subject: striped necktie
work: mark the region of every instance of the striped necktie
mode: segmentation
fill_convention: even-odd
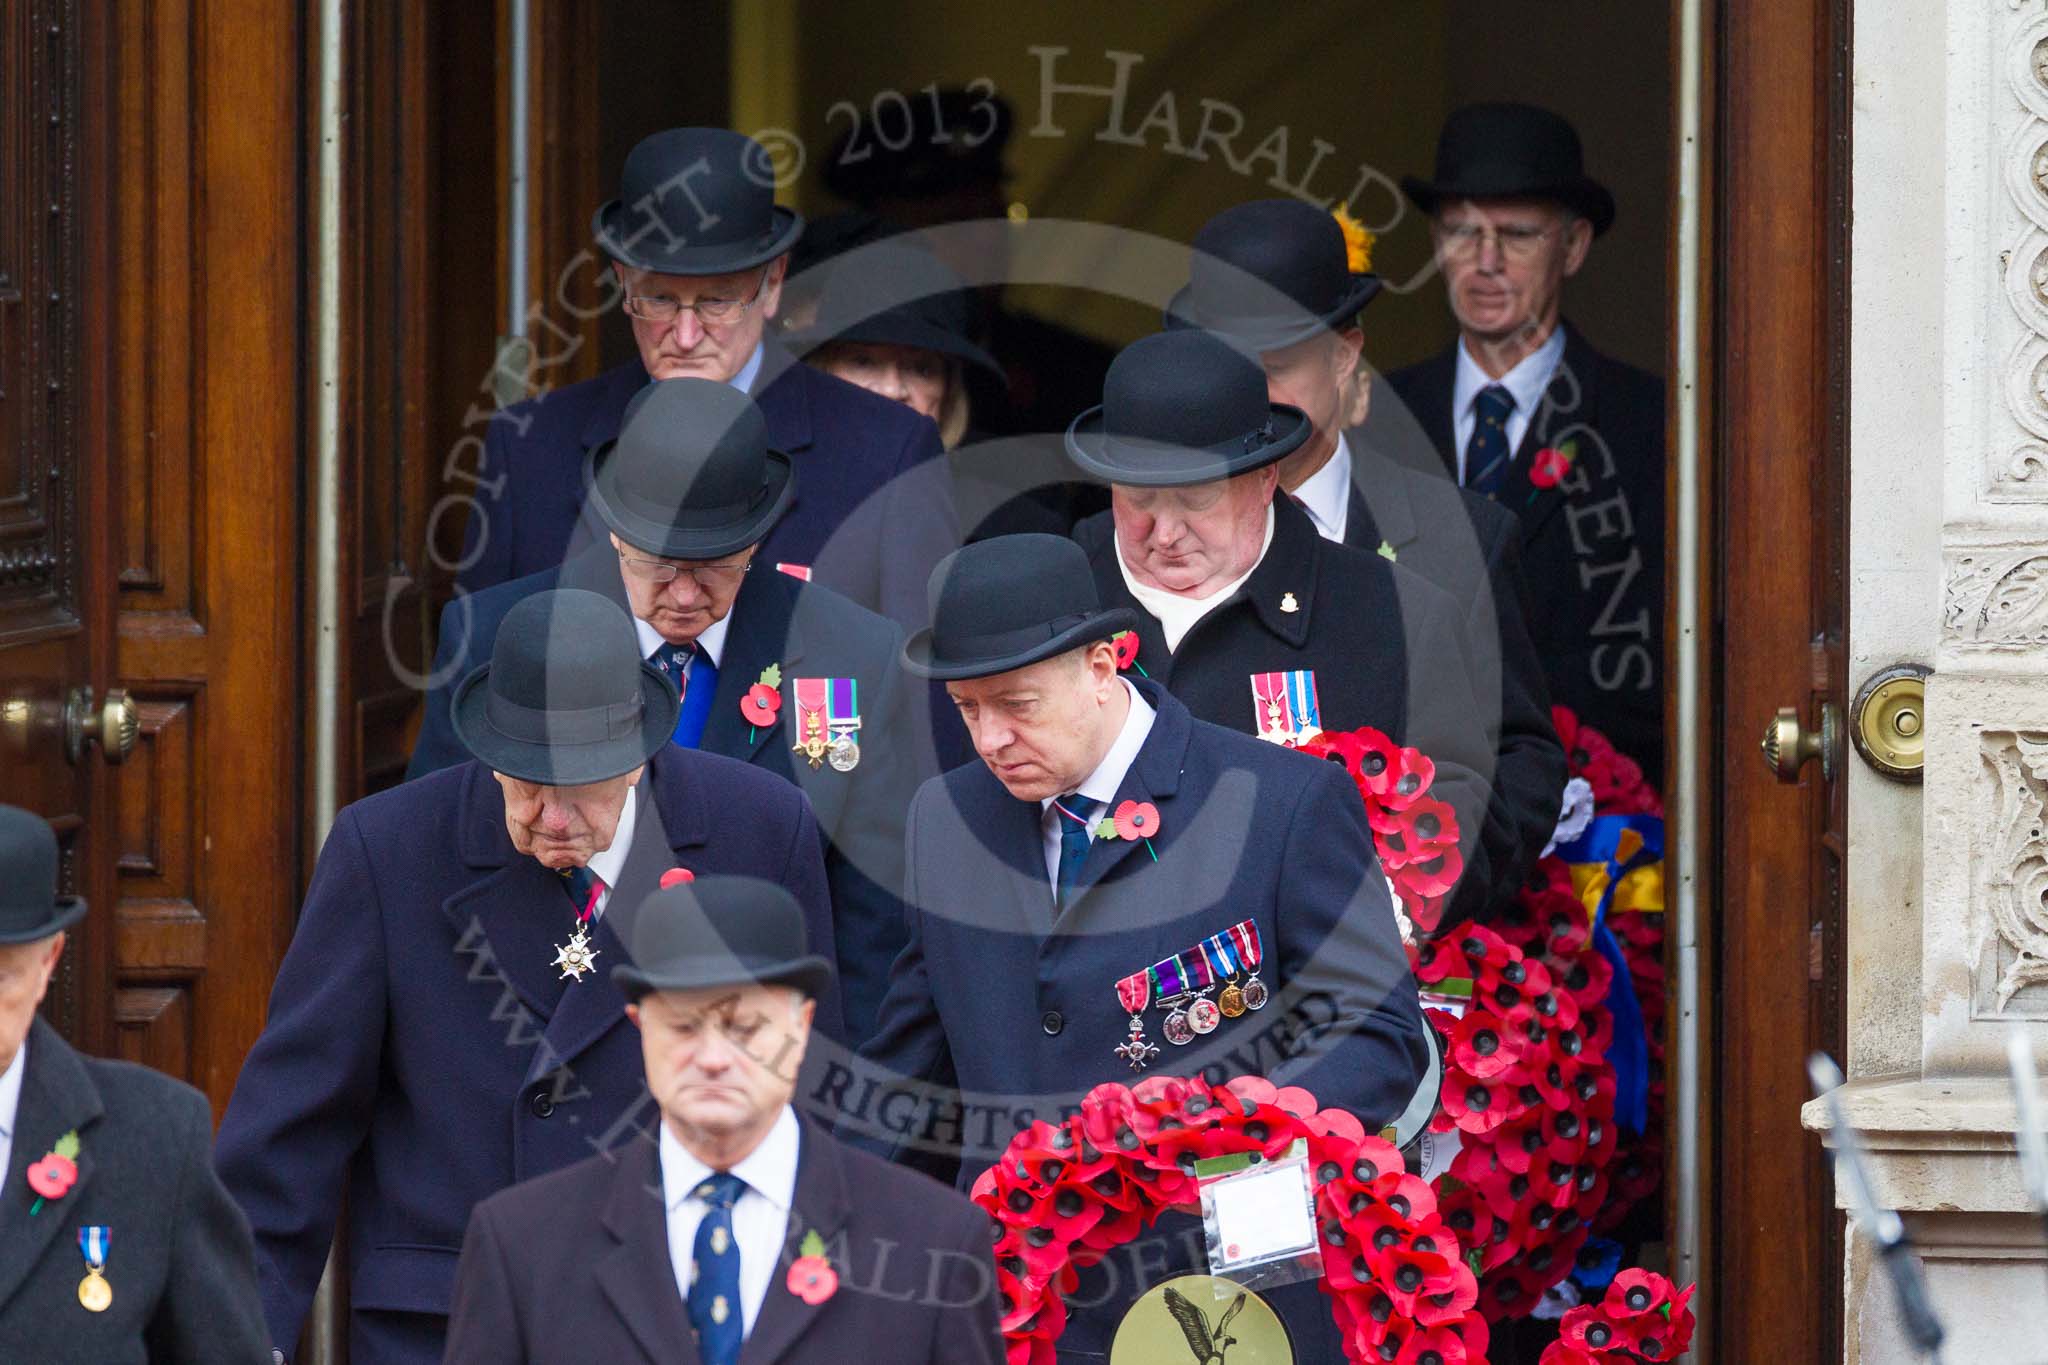
[[[1060,828],[1060,844],[1055,891],[1056,905],[1063,906],[1067,901],[1094,839],[1093,831],[1096,815],[1102,808],[1103,802],[1075,794],[1057,798],[1053,807]]]

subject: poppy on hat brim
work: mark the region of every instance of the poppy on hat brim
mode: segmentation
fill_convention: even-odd
[[[1137,627],[1136,614],[1128,608],[1116,607],[1047,624],[1032,638],[1023,638],[1025,631],[1007,636],[970,637],[966,643],[979,646],[979,652],[964,650],[948,655],[936,651],[932,629],[921,629],[907,640],[903,650],[903,664],[913,675],[939,681],[956,681],[991,676],[1020,669]]]

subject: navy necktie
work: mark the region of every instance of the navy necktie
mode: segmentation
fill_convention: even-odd
[[[1065,904],[1094,839],[1093,831],[1096,813],[1103,807],[1101,802],[1080,795],[1069,795],[1056,799],[1054,811],[1060,823],[1060,849],[1057,867],[1056,906]]]
[[[688,748],[698,748],[717,688],[718,670],[705,651],[693,645],[683,648],[664,642],[650,659],[677,687],[683,701],[673,735],[673,742]]]
[[[595,892],[604,889],[603,881],[585,865],[561,870],[559,874],[562,878],[571,900],[579,916],[591,905]]]
[[[744,1337],[744,1321],[740,1297],[740,1251],[734,1235],[731,1210],[747,1188],[744,1181],[728,1172],[711,1174],[693,1190],[691,1196],[704,1202],[708,1207],[698,1227],[693,1246],[692,1274],[687,1302],[688,1316],[697,1334],[698,1351],[703,1365],[736,1365]]]
[[[1503,483],[1511,455],[1507,431],[1508,421],[1516,406],[1514,398],[1504,386],[1492,383],[1476,394],[1473,406],[1474,423],[1465,454],[1465,485],[1473,491],[1492,498]]]

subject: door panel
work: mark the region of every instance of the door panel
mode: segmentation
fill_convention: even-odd
[[[1848,11],[1842,0],[1721,0],[1714,208],[1716,270],[1711,526],[1714,639],[1704,653],[1717,720],[1705,772],[1716,796],[1714,914],[1703,930],[1710,1067],[1702,1108],[1709,1152],[1701,1205],[1709,1225],[1705,1275],[1714,1361],[1840,1360],[1840,1331],[1841,1232],[1823,1152],[1800,1125],[1800,1107],[1810,1095],[1804,1061],[1815,1048],[1841,1055],[1843,789],[1836,752],[1833,782],[1815,760],[1782,783],[1758,759],[1758,740],[1779,706],[1795,708],[1809,733],[1821,724],[1823,705],[1844,712],[1845,328]]]

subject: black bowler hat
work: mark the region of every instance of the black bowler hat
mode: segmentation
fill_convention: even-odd
[[[58,855],[56,836],[47,822],[36,814],[14,806],[0,805],[0,945],[22,944],[47,938],[77,922],[87,911],[83,898],[57,895]]]
[[[1129,345],[1114,358],[1105,378],[1103,403],[1080,414],[1068,428],[1065,447],[1072,461],[1086,472],[1113,484],[1160,487],[1187,486],[1224,479],[1269,465],[1300,447],[1311,433],[1311,423],[1301,408],[1269,401],[1265,373],[1257,361],[1219,335],[1189,327],[1152,334]]]
[[[769,447],[764,417],[752,399],[729,384],[697,377],[654,381],[635,394],[625,410],[620,435],[587,456],[588,503],[599,518],[624,541],[651,555],[680,560],[717,559],[758,543],[789,506],[794,490],[791,458]]]
[[[757,984],[793,986],[815,1000],[830,986],[833,970],[827,959],[808,950],[802,910],[793,895],[777,884],[745,875],[709,876],[658,890],[641,902],[632,920],[627,946],[633,962],[613,968],[611,978],[630,1002],[654,990],[689,990]]]
[[[902,651],[906,667],[918,676],[942,680],[972,679],[1011,671],[1137,627],[1136,614],[1127,608],[1103,608],[1085,552],[1072,539],[1046,534],[1013,534],[971,544],[947,556],[935,568],[928,587],[932,626],[911,636]]]
[[[943,194],[963,186],[1001,183],[1005,174],[1003,157],[1014,123],[1008,102],[992,91],[954,87],[887,98],[878,97],[865,117],[838,138],[825,163],[822,180],[830,193],[863,207],[888,198],[921,199]]]
[[[632,621],[620,606],[600,594],[578,589],[556,589],[524,598],[508,611],[498,630],[491,660],[472,671],[455,689],[451,702],[453,729],[468,751],[497,773],[546,786],[572,786],[602,781],[632,771],[662,749],[672,735],[680,707],[679,695],[658,669],[642,659]]]
[[[625,160],[619,196],[600,207],[593,216],[593,232],[603,250],[627,267],[662,274],[697,276],[731,273],[763,264],[788,251],[803,233],[802,216],[774,204],[775,173],[769,152],[754,140],[726,129],[686,127],[657,132],[637,143]]]
[[[1167,327],[1196,327],[1220,332],[1257,351],[1275,351],[1336,327],[1348,326],[1380,290],[1381,280],[1372,273],[1351,274],[1343,231],[1333,214],[1295,199],[1264,199],[1237,205],[1211,218],[1194,237],[1189,283],[1173,296],[1166,309]]]
[[[1461,108],[1450,115],[1440,134],[1433,180],[1404,175],[1401,183],[1408,196],[1426,213],[1434,214],[1445,199],[1541,198],[1556,201],[1590,222],[1596,236],[1605,232],[1615,219],[1615,202],[1605,186],[1585,175],[1580,137],[1568,120],[1548,110],[1521,103],[1481,103]]]
[[[894,344],[931,351],[980,366],[1001,381],[1005,372],[990,354],[972,340],[975,308],[961,280],[928,250],[902,242],[885,242],[854,250],[827,266],[817,314],[812,326],[787,334],[791,344],[803,352],[833,342]]]

